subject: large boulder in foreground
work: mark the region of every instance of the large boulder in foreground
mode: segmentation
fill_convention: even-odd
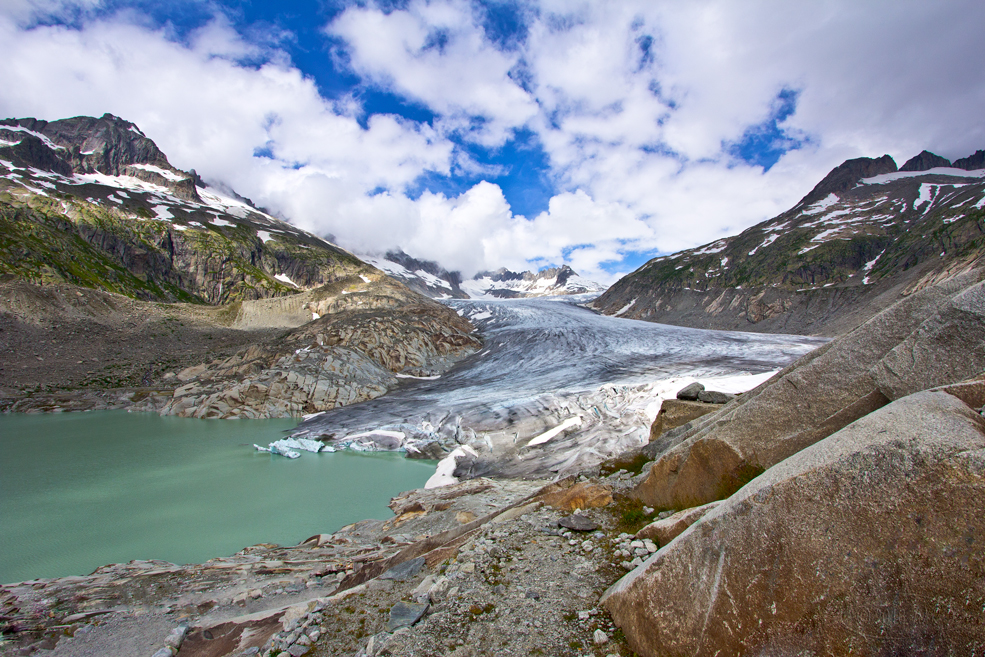
[[[927,391],[903,398],[871,414],[766,471],[613,586],[603,597],[603,603],[640,655],[941,655],[972,655],[985,648],[985,419],[959,399],[945,392]]]
[[[891,306],[848,334],[803,357],[754,390],[726,406],[719,414],[696,421],[696,427],[682,436],[662,454],[658,454],[647,479],[634,492],[644,503],[657,508],[684,509],[727,497],[759,473],[891,401],[918,390],[952,383],[973,376],[985,368],[985,296],[981,270],[967,273],[922,290]]]

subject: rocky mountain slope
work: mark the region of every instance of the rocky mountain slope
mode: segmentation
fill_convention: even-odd
[[[132,408],[203,417],[281,417],[325,410],[382,394],[397,383],[396,377],[443,371],[481,345],[468,322],[449,309],[409,289],[345,251],[268,214],[231,191],[208,186],[193,172],[179,171],[135,125],[108,114],[100,118],[80,117],[50,122],[33,119],[0,120],[0,347],[3,352],[0,409],[21,411]],[[283,333],[320,320],[316,332]]]
[[[849,330],[905,294],[969,268],[985,254],[985,150],[952,163],[925,151],[898,169],[890,156],[850,160],[837,167],[791,210],[735,235],[694,249],[653,259],[609,288],[592,306],[603,313],[637,319],[704,328],[829,335]]]
[[[359,255],[360,259],[383,271],[392,278],[399,281],[411,289],[432,298],[441,299],[453,298],[462,299],[470,297],[461,288],[462,277],[459,272],[449,272],[436,262],[416,259],[400,251],[390,251],[382,255]]]
[[[480,272],[471,279],[464,279],[459,272],[449,272],[435,262],[418,260],[398,251],[387,253],[383,256],[359,256],[365,261],[384,271],[390,276],[422,294],[441,299],[453,298],[466,299],[516,298],[601,293],[606,287],[582,277],[566,265],[546,269],[536,273],[528,271],[519,273],[502,268],[494,272]]]
[[[346,278],[366,269],[365,264],[340,248],[265,213],[234,193],[207,186],[194,172],[181,171],[170,165],[165,155],[131,123],[108,114],[100,118],[80,117],[50,122],[33,119],[0,120],[0,271],[37,283],[66,282],[148,300],[218,303],[286,295]]]

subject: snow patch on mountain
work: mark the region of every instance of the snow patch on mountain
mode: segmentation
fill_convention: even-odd
[[[188,177],[153,165],[145,164],[130,164],[131,167],[152,172],[157,174],[170,181],[176,182],[189,179]]]
[[[829,193],[827,197],[807,207],[802,213],[808,215],[818,214],[822,212],[827,208],[839,202],[840,200],[838,196],[833,193]]]
[[[877,184],[882,184],[906,178],[926,176],[929,175],[938,175],[967,178],[985,178],[985,169],[975,170],[967,170],[948,167],[938,167],[927,170],[917,171],[895,172],[872,177],[860,179],[859,183],[864,185]]]
[[[45,135],[17,125],[0,125],[0,130],[15,132],[21,132],[35,137],[42,141],[47,147],[53,150],[66,150],[64,147],[56,144],[49,138]]]

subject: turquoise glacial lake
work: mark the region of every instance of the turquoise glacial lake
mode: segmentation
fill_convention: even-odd
[[[347,524],[367,518],[385,519],[393,516],[386,503],[399,492],[423,486],[434,470],[434,462],[407,459],[396,453],[304,453],[295,461],[254,451],[252,443],[266,445],[297,425],[294,420],[200,420],[114,411],[33,415],[0,415],[0,583],[91,573],[98,566],[138,559],[157,559],[181,564],[202,562],[261,542],[294,545],[317,533],[330,533]]]

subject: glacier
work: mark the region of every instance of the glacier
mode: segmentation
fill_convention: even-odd
[[[645,443],[660,401],[690,382],[700,381],[709,388],[736,393],[756,386],[777,370],[824,343],[826,338],[694,329],[599,315],[577,304],[589,297],[443,301],[475,324],[485,343],[481,349],[438,379],[401,379],[400,387],[376,399],[318,414],[298,424],[291,437],[321,440],[334,447],[361,450],[398,450],[444,458],[433,486],[481,475],[526,476],[564,475]]]

